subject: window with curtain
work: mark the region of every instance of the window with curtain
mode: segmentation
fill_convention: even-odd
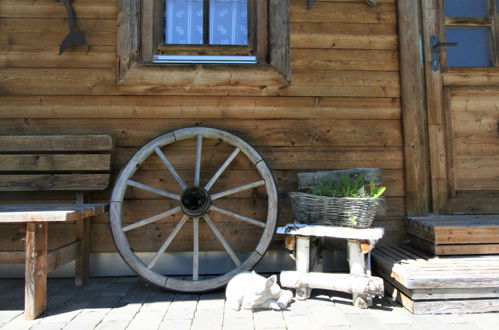
[[[165,19],[165,44],[200,45],[248,45],[248,26],[249,22],[248,7],[248,0],[166,0]]]

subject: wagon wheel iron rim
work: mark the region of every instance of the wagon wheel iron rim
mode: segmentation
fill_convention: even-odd
[[[181,292],[202,292],[216,289],[225,285],[237,273],[251,269],[260,261],[270,244],[275,228],[277,216],[277,189],[270,170],[261,156],[251,146],[241,139],[227,132],[217,129],[201,127],[192,127],[175,130],[153,139],[136,152],[121,171],[114,186],[110,203],[110,222],[113,238],[118,251],[126,263],[141,277],[158,286]],[[154,270],[155,265],[187,222],[192,222],[193,240],[192,277],[181,279],[164,275]],[[135,254],[127,238],[126,233],[178,213],[183,215],[151,259],[143,260]],[[224,274],[211,278],[199,279],[200,261],[199,226],[201,222],[205,223],[222,246],[225,252],[233,262],[234,268]],[[161,213],[127,224],[123,224],[122,207],[125,202],[125,194],[128,187],[133,187],[175,201],[178,205]],[[242,222],[262,230],[258,243],[244,260],[234,251],[210,215],[212,211],[236,222]],[[253,218],[216,206],[216,200],[260,186],[265,187],[267,206],[267,217],[265,221]],[[176,194],[131,179],[143,162],[153,154],[159,157],[165,168],[173,177],[182,190],[182,194]],[[219,192],[212,192],[212,188],[239,153],[244,154],[257,170],[261,179],[256,181]],[[188,184],[175,169],[161,148],[185,139],[196,139],[196,151],[194,169],[194,179],[192,185]],[[206,184],[201,185],[201,163],[203,143],[207,138],[224,142],[234,148],[232,152],[218,168]]]

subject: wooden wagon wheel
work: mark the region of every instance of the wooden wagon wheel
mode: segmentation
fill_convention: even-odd
[[[248,144],[241,139],[227,132],[211,128],[191,127],[176,130],[153,139],[139,150],[129,161],[119,174],[114,187],[110,203],[110,219],[113,238],[120,254],[127,264],[139,275],[155,285],[176,291],[191,292],[200,292],[222,287],[237,273],[253,268],[262,257],[270,244],[275,229],[277,213],[277,190],[271,172],[259,154]],[[165,276],[153,268],[175,238],[177,234],[186,223],[192,223],[193,243],[192,276],[182,279]],[[176,213],[183,215],[151,259],[143,260],[133,251],[126,234],[138,228],[165,218]],[[199,276],[200,255],[199,236],[199,226],[202,221],[206,223],[232,261],[234,268],[224,274],[212,278],[204,279]],[[128,187],[133,187],[175,201],[176,207],[143,219],[124,224],[122,217],[122,205],[127,202],[124,197]],[[265,188],[267,207],[267,216],[265,222],[233,212],[215,205],[219,199],[260,186]],[[225,216],[233,221],[248,224],[262,231],[255,249],[246,254],[236,253],[212,219],[212,212]],[[215,193],[210,190],[215,183],[239,153],[243,153],[256,169],[260,180]],[[144,161],[153,155],[159,157],[165,168],[175,179],[176,183],[181,187],[182,194],[177,194],[133,180],[134,174]],[[193,185],[184,181],[161,148],[185,139],[195,139],[196,148]],[[213,139],[217,142],[222,141],[234,148],[232,152],[211,177],[207,184],[201,185],[201,162],[204,139]]]

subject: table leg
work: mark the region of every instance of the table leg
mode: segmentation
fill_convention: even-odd
[[[80,255],[75,261],[75,285],[80,286],[84,284],[88,281],[89,275],[89,261],[90,239],[90,219],[81,219],[76,221],[75,226],[75,233],[76,239],[80,241],[81,246]]]
[[[47,279],[47,243],[48,223],[26,223],[25,270],[25,318],[32,320],[45,311],[46,307]]]

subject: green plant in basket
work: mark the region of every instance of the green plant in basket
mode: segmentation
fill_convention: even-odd
[[[385,191],[387,187],[377,186],[371,178],[370,180],[369,191],[365,191],[365,187],[364,182],[365,178],[365,174],[362,173],[355,177],[351,177],[348,175],[342,175],[339,180],[335,180],[331,177],[324,181],[318,182],[318,184],[309,188],[309,193],[316,195],[330,197],[337,197],[370,198],[379,198]]]

